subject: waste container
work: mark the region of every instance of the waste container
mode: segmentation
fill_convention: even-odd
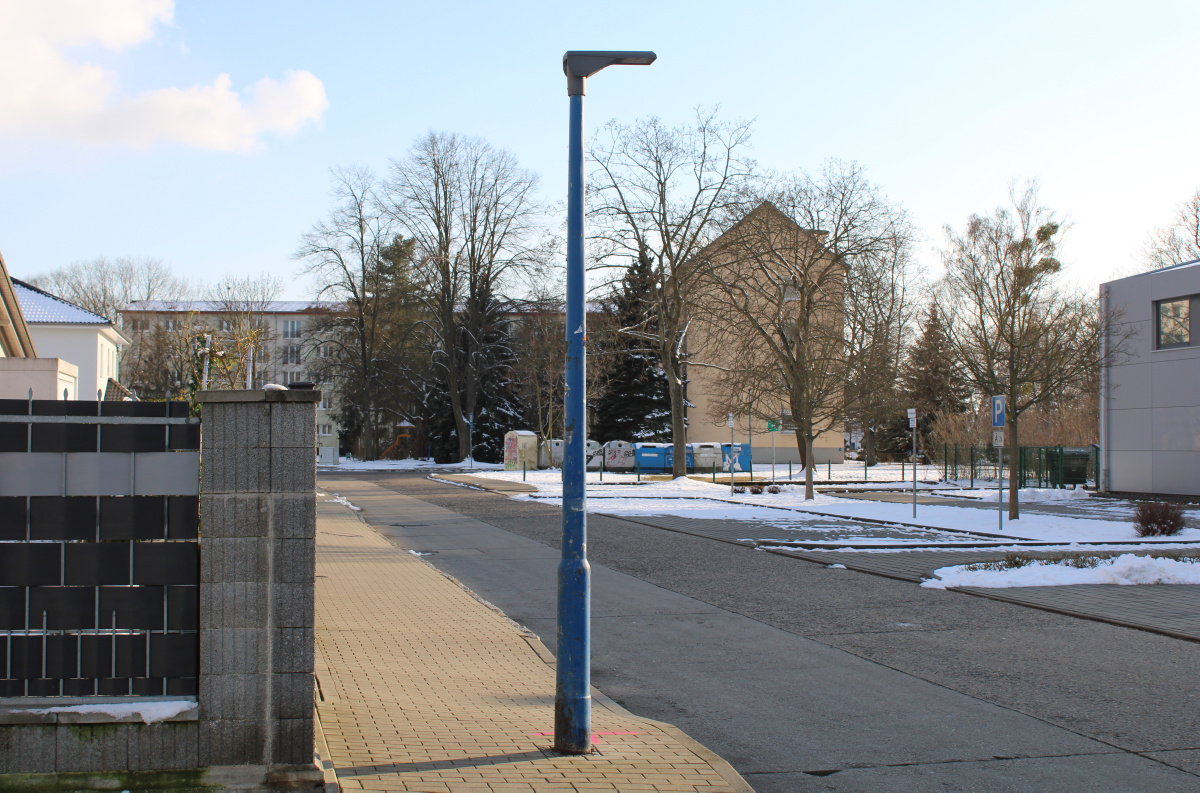
[[[713,442],[699,443],[689,444],[689,454],[692,459],[689,462],[689,466],[695,473],[707,473],[715,469],[721,469],[723,463],[722,456],[722,444]]]
[[[735,444],[722,444],[722,470],[727,471],[742,472],[751,470],[751,445],[747,443],[739,443]]]
[[[670,445],[662,443],[639,442],[634,444],[636,467],[643,473],[661,473],[670,469],[670,461],[668,457],[668,452],[673,450]]]
[[[607,470],[618,471],[632,471],[635,466],[635,450],[631,442],[615,440],[606,443],[603,447],[604,465]]]
[[[1058,447],[1046,450],[1046,463],[1049,475],[1049,482],[1051,486],[1063,486],[1086,485],[1088,481],[1088,468],[1094,451],[1087,447]]]
[[[603,451],[601,446],[598,441],[589,439],[585,441],[585,470],[597,471],[601,470],[603,459]]]

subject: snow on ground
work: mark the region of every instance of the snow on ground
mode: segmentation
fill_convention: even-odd
[[[1036,562],[1020,567],[1001,570],[968,570],[963,566],[944,567],[935,571],[936,578],[922,582],[921,587],[944,589],[948,587],[968,586],[992,588],[1086,584],[1112,584],[1125,585],[1148,584],[1200,584],[1200,560],[1183,561],[1126,554],[1102,561],[1093,568],[1076,568],[1062,563]]]
[[[179,700],[177,701],[156,701],[136,703],[118,703],[82,704],[25,709],[11,711],[15,713],[29,713],[37,715],[58,714],[100,714],[119,719],[137,716],[147,725],[168,720],[198,706],[195,700]]]
[[[1200,529],[1186,528],[1176,537],[1145,541],[1137,537],[1123,502],[1114,502],[1112,520],[1101,509],[1088,510],[1096,516],[1079,517],[1027,512],[1017,521],[1008,521],[1006,508],[1002,531],[999,526],[995,501],[991,507],[920,505],[914,520],[911,504],[843,498],[818,492],[813,500],[805,501],[803,486],[787,486],[785,493],[753,495],[748,493],[730,496],[729,486],[691,478],[637,483],[636,475],[605,473],[602,485],[599,472],[588,472],[588,511],[614,514],[671,515],[778,522],[785,519],[794,522],[801,512],[816,512],[849,519],[865,519],[956,530],[1059,543],[1088,542],[1116,543],[1200,541]],[[562,483],[559,471],[530,471],[524,480],[537,488],[536,498],[544,503],[561,503]],[[521,471],[482,471],[479,476],[521,482]],[[737,504],[693,503],[694,498],[716,499]]]
[[[354,460],[342,457],[339,465],[333,466],[318,466],[321,470],[330,471],[395,471],[418,470],[441,470],[466,471],[472,466],[477,470],[488,470],[503,469],[503,464],[487,463],[476,461],[473,464],[465,460],[461,462],[440,464],[429,460],[414,459],[392,460],[374,460],[370,461]]]
[[[345,506],[354,511],[361,511],[361,508],[352,504],[349,500],[336,493],[333,493],[334,498],[329,498],[323,499],[324,503],[333,503]]]
[[[1022,488],[1018,490],[1018,503],[1039,503],[1087,500],[1091,494],[1080,485],[1072,489],[1044,488]],[[1000,494],[997,488],[967,489],[934,491],[931,495],[973,499],[978,501],[996,503]],[[1003,497],[1006,504],[1009,499],[1009,492],[1005,488]]]

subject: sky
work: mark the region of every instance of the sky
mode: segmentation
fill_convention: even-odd
[[[1060,252],[1070,279],[1087,288],[1132,270],[1148,233],[1171,222],[1176,207],[1200,188],[1199,3],[1156,0],[1141,2],[773,2],[446,2],[442,3],[179,0],[0,0],[0,232],[0,251],[14,277],[28,276],[100,256],[159,257],[183,277],[212,282],[224,275],[277,274],[288,298],[311,298],[314,289],[292,257],[302,234],[329,210],[330,167],[358,164],[383,172],[424,133],[435,130],[485,137],[541,175],[541,196],[552,203],[566,197],[567,95],[560,57],[568,49],[649,49],[659,54],[654,66],[611,68],[588,80],[585,124],[590,134],[607,121],[658,115],[671,125],[688,121],[697,106],[718,107],[724,119],[754,119],[753,156],[766,168],[817,170],[829,157],[857,162],[918,224],[917,262],[928,277],[937,273],[944,225],[962,228],[970,214],[989,212],[1007,201],[1010,183],[1038,179],[1043,203],[1071,221]]]

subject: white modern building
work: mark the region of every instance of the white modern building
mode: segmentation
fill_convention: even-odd
[[[73,398],[103,400],[109,387],[109,381],[119,382],[119,365],[122,347],[130,343],[129,339],[107,319],[45,291],[17,279],[12,279],[13,289],[40,357],[57,358],[73,363],[78,369],[78,379]]]
[[[78,398],[78,366],[59,358],[38,358],[34,341],[2,256],[0,256],[0,399],[26,399],[30,397],[41,400],[73,400]]]
[[[1110,317],[1111,326],[1104,338],[1106,357],[1101,372],[1100,429],[1101,449],[1101,489],[1107,492],[1200,496],[1200,321],[1200,260],[1186,263],[1105,283],[1100,287],[1101,315]]]
[[[237,313],[253,313],[255,323],[262,323],[264,349],[255,351],[252,385],[260,388],[267,383],[290,385],[298,381],[317,381],[316,364],[325,351],[318,334],[319,326],[330,315],[342,309],[342,305],[335,302],[293,301],[272,301],[249,308],[242,307]],[[218,301],[137,301],[126,306],[121,312],[124,329],[133,334],[150,332],[157,326],[173,328],[186,321],[218,333],[229,329],[231,305]],[[338,460],[339,432],[330,412],[332,393],[331,383],[317,383],[324,399],[317,405],[316,422],[319,460],[324,464],[336,464]]]

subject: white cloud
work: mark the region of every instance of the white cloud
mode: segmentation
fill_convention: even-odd
[[[240,94],[233,89],[229,74],[221,74],[209,85],[164,88],[129,97],[120,95],[118,75],[97,65],[74,62],[67,54],[70,47],[95,44],[114,52],[152,39],[159,25],[172,22],[174,0],[0,0],[0,73],[7,75],[0,83],[0,133],[47,135],[96,144],[117,143],[144,149],[157,142],[173,142],[205,149],[246,151],[254,148],[263,132],[293,132],[307,123],[319,120],[328,105],[323,84],[314,74],[301,70],[286,72],[282,82],[265,77]]]

